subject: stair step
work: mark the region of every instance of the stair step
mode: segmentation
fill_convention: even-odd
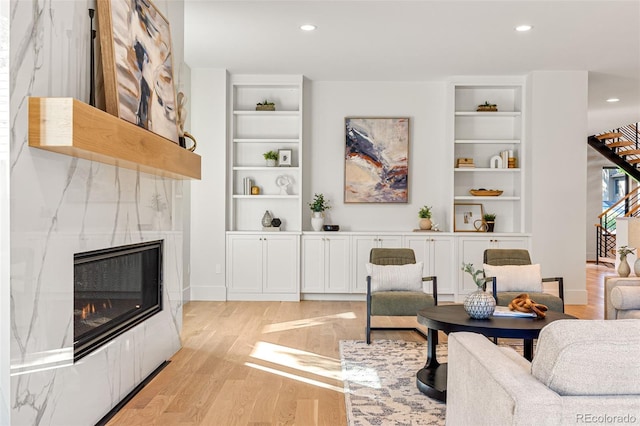
[[[628,141],[617,141],[619,142],[615,142],[607,143],[606,146],[610,148],[623,147],[630,146],[634,145],[634,142]]]
[[[600,135],[594,136],[598,139],[601,140],[617,138],[624,136],[619,132],[608,132],[610,133],[605,133]]]
[[[632,160],[628,160],[626,161],[630,164],[636,164],[640,163],[640,159],[630,159]]]
[[[636,155],[640,155],[640,149],[630,149],[628,150],[620,151],[617,153],[621,156]]]

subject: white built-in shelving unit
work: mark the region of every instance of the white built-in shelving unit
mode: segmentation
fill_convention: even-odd
[[[501,82],[497,79],[465,79],[452,81],[450,85],[450,96],[453,101],[451,140],[454,155],[452,161],[454,175],[453,204],[482,204],[484,213],[496,213],[496,232],[521,233],[525,231],[525,215],[524,200],[525,180],[524,173],[525,139],[524,112],[524,81],[519,78],[508,78]],[[491,168],[491,158],[504,150],[512,152],[516,160],[516,168]],[[469,189],[488,189],[503,190],[502,196],[474,196],[470,194]],[[457,158],[473,158],[475,168],[456,168]],[[486,102],[497,105],[498,112],[477,112],[477,106]]]

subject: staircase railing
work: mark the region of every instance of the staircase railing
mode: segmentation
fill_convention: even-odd
[[[605,261],[608,259],[615,258],[616,226],[616,219],[620,217],[640,217],[640,185],[629,192],[622,198],[598,216],[599,224],[596,224],[596,232],[597,264],[601,260]]]

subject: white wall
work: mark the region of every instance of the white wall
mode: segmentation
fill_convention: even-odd
[[[10,310],[10,288],[7,284],[10,279],[10,259],[9,255],[10,247],[10,230],[9,177],[9,79],[9,2],[0,1],[0,426],[6,426],[10,425],[10,321],[11,317]]]
[[[199,141],[197,151],[202,157],[202,179],[191,183],[191,285],[190,290],[191,300],[226,300],[225,275],[226,185],[227,85],[228,77],[225,69],[195,69],[191,72],[192,89],[191,110],[192,135]]]
[[[446,121],[446,82],[343,82],[311,81],[306,100],[304,179],[303,230],[311,230],[310,222],[311,212],[306,208],[314,193],[322,192],[331,201],[332,209],[328,211],[325,223],[339,225],[342,231],[374,231],[378,230],[409,231],[418,227],[418,210],[425,204],[433,207],[432,221],[439,224],[441,230],[450,230],[451,200],[449,193],[452,166],[445,141]],[[407,204],[344,204],[344,194],[345,117],[410,117],[409,180],[409,200]]]
[[[527,166],[531,173],[531,183],[529,204],[533,236],[533,260],[541,265],[543,276],[563,276],[565,281],[565,299],[568,304],[587,304],[585,261],[586,244],[585,233],[586,225],[585,208],[587,201],[586,191],[587,137],[587,71],[561,71],[555,72],[537,71],[530,74],[528,84],[529,148],[531,153],[528,157]]]

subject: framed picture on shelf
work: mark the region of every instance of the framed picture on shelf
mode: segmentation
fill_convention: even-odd
[[[278,166],[280,167],[284,167],[282,166],[288,167],[292,165],[292,150],[290,149],[279,149],[278,152]]]
[[[98,0],[97,4],[102,58],[106,108],[107,112],[162,136],[178,144],[177,106],[174,83],[172,46],[169,22],[151,2],[135,2],[124,0]]]
[[[482,230],[483,212],[483,204],[470,204],[454,204],[454,232],[475,232],[479,230],[475,227],[477,222],[478,228]]]
[[[409,143],[409,117],[386,118],[366,117],[346,117],[345,122],[345,134],[346,138],[344,199],[345,203],[408,203],[408,165]]]

